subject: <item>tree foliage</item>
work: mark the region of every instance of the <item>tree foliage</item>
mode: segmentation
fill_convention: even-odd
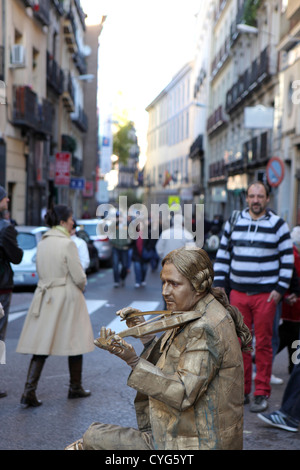
[[[257,11],[261,3],[262,3],[261,0],[247,0],[245,4],[244,10],[243,21],[246,24],[252,26],[257,26]]]
[[[132,145],[136,143],[135,133],[134,126],[132,121],[129,121],[123,125],[119,127],[118,131],[114,134],[113,139],[113,152],[118,158],[120,163],[126,165],[127,162],[130,155],[130,150]]]

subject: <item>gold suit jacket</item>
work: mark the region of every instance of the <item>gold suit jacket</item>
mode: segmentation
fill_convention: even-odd
[[[138,426],[141,431],[152,431],[155,449],[167,450],[243,449],[243,413],[244,385],[243,362],[241,349],[232,318],[226,310],[212,295],[208,294],[195,305],[194,309],[203,312],[200,318],[174,330],[167,331],[158,341],[154,341],[142,354],[137,365],[128,378],[128,385],[138,391],[135,404]]]

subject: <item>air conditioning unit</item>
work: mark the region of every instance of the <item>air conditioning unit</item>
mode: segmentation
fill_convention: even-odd
[[[21,67],[25,66],[25,50],[23,45],[19,44],[15,44],[12,46],[11,55],[11,66],[16,67]]]

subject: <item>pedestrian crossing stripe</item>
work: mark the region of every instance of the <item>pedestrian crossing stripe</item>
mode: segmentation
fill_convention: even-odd
[[[107,301],[107,300],[86,300],[87,307],[89,314],[90,316],[108,302]],[[23,310],[25,311],[21,311],[13,313],[9,313],[8,320],[8,322],[11,322],[27,314],[28,310]]]
[[[140,300],[142,301],[134,301],[128,306],[138,309],[142,311],[151,311],[157,309],[160,302],[154,301],[146,301]],[[103,306],[107,304],[108,300],[86,300],[87,308],[90,316]],[[107,327],[116,332],[116,333],[121,331],[126,328],[126,324],[123,320],[123,323],[117,315]],[[9,313],[8,322],[11,322],[27,314],[28,310],[18,311],[20,312]]]

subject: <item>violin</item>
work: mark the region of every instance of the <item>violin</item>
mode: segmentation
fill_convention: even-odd
[[[199,318],[203,315],[205,308],[195,311],[161,311],[139,312],[132,312],[124,319],[140,316],[144,316],[149,315],[153,316],[158,315],[158,318],[152,318],[149,320],[120,332],[117,335],[122,338],[130,336],[137,338],[141,337],[145,335],[153,334],[178,327]],[[100,333],[100,337],[94,340],[95,345],[101,348],[104,348],[110,344],[115,335],[114,333],[106,339],[104,332],[106,328],[102,326]]]

